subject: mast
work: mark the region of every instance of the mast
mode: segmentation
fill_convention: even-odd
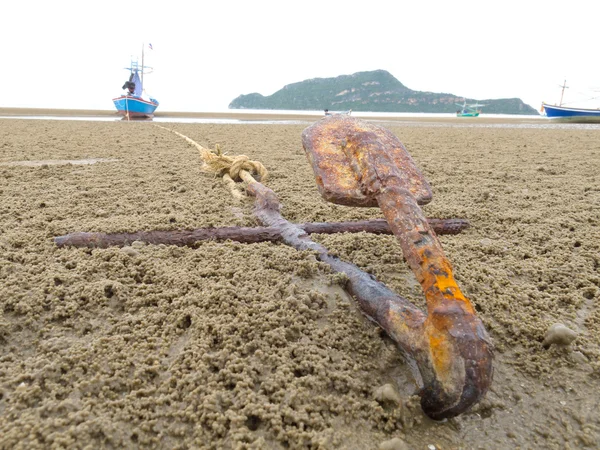
[[[562,106],[563,99],[564,93],[565,88],[568,88],[568,86],[566,86],[566,80],[564,80],[562,87],[560,103],[559,102],[559,106]]]
[[[142,92],[142,96],[143,94],[143,89],[144,71],[144,51],[145,43],[143,43],[142,48],[142,61],[141,76]]]

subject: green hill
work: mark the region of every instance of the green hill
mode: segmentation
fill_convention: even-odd
[[[229,109],[316,110],[342,111],[351,109],[355,111],[392,112],[453,113],[458,109],[456,103],[482,103],[486,105],[483,109],[483,113],[498,114],[539,114],[537,110],[524,103],[519,98],[499,99],[466,99],[453,94],[416,91],[408,88],[386,71],[376,70],[329,78],[317,78],[287,85],[280,90],[269,96],[254,93],[239,96],[230,103]]]

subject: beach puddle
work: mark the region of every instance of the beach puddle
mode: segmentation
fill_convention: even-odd
[[[0,166],[16,166],[35,167],[55,165],[90,165],[103,162],[118,162],[118,159],[98,158],[87,158],[89,159],[71,160],[43,160],[15,161],[0,163]]]

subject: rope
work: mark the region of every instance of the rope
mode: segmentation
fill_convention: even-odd
[[[181,137],[186,140],[189,144],[198,149],[203,163],[201,169],[205,172],[219,174],[227,185],[233,196],[237,199],[241,199],[246,196],[239,191],[236,185],[236,181],[243,181],[247,183],[256,182],[256,179],[251,175],[255,173],[262,182],[268,178],[268,172],[262,163],[250,160],[247,155],[229,156],[222,154],[218,145],[214,151],[205,148],[190,138],[174,130],[163,127],[155,124],[156,127],[166,130]]]
[[[230,174],[227,174],[223,175],[223,180],[226,184],[230,191],[233,197],[237,200],[241,200],[245,198],[244,194],[238,189],[236,183],[229,175]]]

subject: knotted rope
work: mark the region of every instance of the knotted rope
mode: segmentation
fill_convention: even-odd
[[[245,197],[238,189],[236,185],[236,181],[243,181],[249,183],[257,180],[252,175],[257,175],[262,182],[268,178],[268,172],[262,163],[250,160],[247,155],[230,156],[222,154],[218,145],[214,151],[205,148],[190,138],[174,130],[157,125],[156,126],[179,136],[186,140],[188,143],[199,150],[202,161],[202,165],[201,170],[208,173],[219,174],[228,186],[233,196],[239,200]]]

